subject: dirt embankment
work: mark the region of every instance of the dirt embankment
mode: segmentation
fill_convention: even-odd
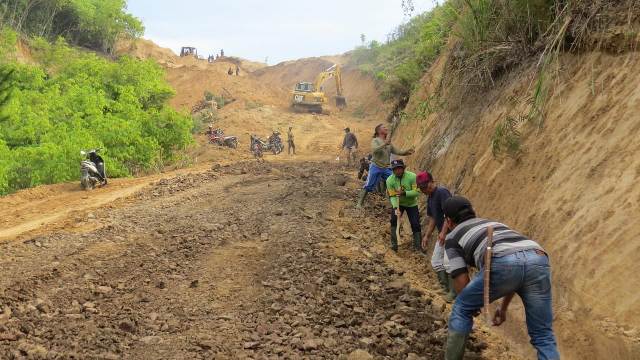
[[[640,116],[637,111],[640,101],[640,56],[635,50],[614,55],[596,52],[560,56],[560,72],[554,73],[543,126],[539,128],[529,123],[518,124],[522,151],[517,159],[493,156],[491,140],[497,126],[509,117],[517,118],[528,113],[531,94],[537,77],[534,65],[523,67],[501,79],[493,89],[471,90],[463,96],[445,92],[441,99],[445,104],[443,108],[423,118],[411,118],[399,126],[393,141],[403,146],[415,145],[418,153],[409,160],[412,167],[430,169],[441,183],[470,198],[481,216],[499,219],[539,241],[550,253],[554,275],[555,326],[564,359],[607,358],[631,359],[640,357],[640,292],[640,278],[633,275],[640,260],[639,225],[636,218],[640,211],[640,141],[636,135],[640,130]],[[422,104],[431,101],[444,74],[445,54],[424,78],[422,91],[412,98],[406,111],[411,115]],[[524,344],[527,339],[520,309],[510,311],[520,317],[504,331],[517,342]]]

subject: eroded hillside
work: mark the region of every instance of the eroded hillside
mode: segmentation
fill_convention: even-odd
[[[640,142],[636,135],[640,129],[640,117],[636,110],[640,102],[640,93],[636,85],[640,78],[640,59],[635,48],[623,52],[593,51],[577,54],[562,54],[553,75],[543,123],[522,121],[530,112],[531,96],[538,78],[537,63],[532,61],[504,76],[490,89],[461,89],[445,86],[451,51],[444,54],[423,78],[421,89],[411,100],[406,110],[407,114],[414,114],[429,103],[434,109],[423,118],[410,116],[400,122],[393,139],[400,144],[416,146],[418,154],[409,160],[413,167],[431,170],[439,181],[472,200],[481,216],[502,220],[538,240],[549,251],[553,265],[554,283],[555,325],[564,358],[636,358],[640,353],[640,295],[634,290],[640,283],[632,269],[640,259],[637,238],[640,228],[634,220],[640,209],[640,189],[637,185],[640,175]],[[515,131],[507,134],[520,147],[510,154],[495,151],[496,128],[511,120]],[[520,343],[528,341],[521,319],[507,327],[502,333]]]

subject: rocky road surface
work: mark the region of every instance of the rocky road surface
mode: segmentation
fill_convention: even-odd
[[[215,166],[208,172],[161,180],[135,194],[133,199],[119,205],[78,216],[73,231],[57,232],[20,242],[0,243],[0,359],[300,359],[441,359],[446,333],[445,309],[430,295],[411,287],[403,272],[385,262],[385,252],[373,249],[383,236],[374,224],[386,227],[386,218],[366,218],[353,209],[354,188],[347,185],[354,181],[344,170],[330,163],[300,163],[278,164],[246,162],[230,166]],[[485,343],[474,339],[467,352],[469,359],[480,358]],[[383,205],[368,210],[371,216],[385,216]]]

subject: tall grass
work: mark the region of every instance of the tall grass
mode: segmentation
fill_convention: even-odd
[[[464,0],[461,10],[457,13],[456,24],[454,28],[454,35],[459,39],[461,51],[458,52],[457,69],[463,83],[470,85],[481,85],[492,84],[496,78],[513,66],[518,64],[535,53],[540,45],[538,41],[547,30],[554,19],[553,0]]]
[[[385,43],[373,41],[366,45],[358,47],[352,52],[351,65],[357,66],[364,72],[374,76],[382,83],[382,97],[386,100],[406,100],[415,88],[426,70],[440,54],[446,44],[457,13],[455,7],[458,1],[449,1],[428,12],[415,16],[408,22],[399,26],[389,35]]]

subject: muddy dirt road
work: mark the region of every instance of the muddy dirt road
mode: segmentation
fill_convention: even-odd
[[[0,243],[2,278],[0,282],[0,359],[46,359],[69,358],[111,359],[272,358],[368,358],[441,358],[446,328],[441,305],[411,286],[402,271],[388,265],[384,248],[366,244],[368,238],[378,242],[377,229],[358,220],[352,205],[354,180],[335,164],[313,162],[276,164],[248,162],[157,181],[120,204],[83,214],[73,232],[59,231],[29,239]],[[473,340],[469,350],[470,358],[479,358],[484,341]]]

